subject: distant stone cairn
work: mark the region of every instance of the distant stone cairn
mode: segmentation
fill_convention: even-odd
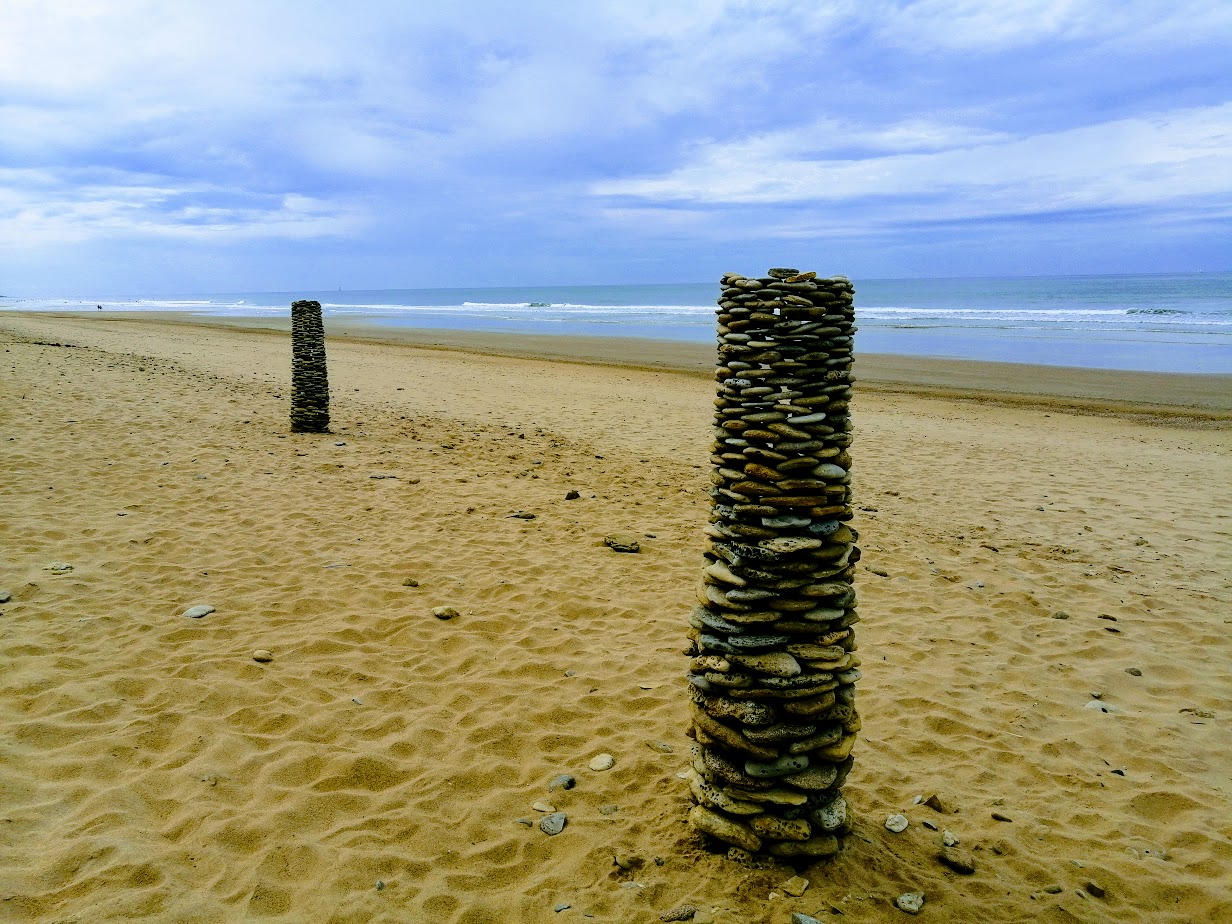
[[[292,373],[291,428],[293,432],[329,433],[329,392],[321,306],[318,301],[299,300],[292,303]]]
[[[852,765],[851,753],[860,724],[853,685],[860,676],[853,627],[857,620],[853,575],[860,554],[850,520],[850,404],[854,317],[852,284],[844,277],[817,278],[815,273],[777,267],[761,277],[724,274],[718,314],[718,390],[708,540],[698,606],[691,612],[689,690],[692,701],[693,764],[687,775],[694,805],[688,816],[693,828],[740,850],[786,858],[819,858],[835,854],[851,822],[841,788]]]

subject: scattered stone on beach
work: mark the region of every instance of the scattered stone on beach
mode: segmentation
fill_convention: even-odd
[[[254,661],[261,663],[268,663],[273,661],[273,655],[269,650],[263,649],[258,649],[253,652],[252,657]]]
[[[949,831],[943,831],[942,840],[945,847],[952,847],[958,845],[960,842],[958,838]]]
[[[1142,676],[1142,670],[1136,667],[1130,667],[1125,669],[1125,672],[1131,675],[1131,676],[1140,677]]]
[[[510,514],[505,518],[515,518],[525,520],[536,519],[536,514],[524,511],[517,511]]]
[[[52,575],[61,575],[69,573],[75,570],[72,564],[64,562],[52,562],[45,566],[43,570],[49,571]]]
[[[1064,890],[1063,886],[1056,884],[1052,884],[1044,887],[1042,891],[1046,893],[1054,895],[1061,894]]]
[[[886,829],[894,833],[900,833],[906,830],[909,825],[909,820],[902,814],[895,813],[888,816],[885,823]]]
[[[451,606],[438,606],[432,610],[432,615],[441,620],[449,620],[458,617],[460,614],[458,610]]]
[[[648,740],[646,743],[649,748],[657,752],[664,754],[673,754],[675,749],[668,743],[656,740]]]
[[[901,910],[909,914],[914,915],[918,914],[924,905],[925,897],[923,892],[910,892],[899,895],[895,900],[895,905]]]
[[[556,807],[548,803],[540,801],[536,801],[532,806],[533,810],[545,813],[553,813],[557,811]]]
[[[1012,822],[1013,819],[1003,813],[994,810],[991,814],[992,819],[1002,822]]]
[[[538,826],[542,832],[550,836],[554,836],[562,832],[567,823],[567,815],[563,812],[555,812],[545,816],[539,820]]]
[[[619,806],[615,804],[606,804],[599,806],[600,815],[608,816],[616,814],[619,812]]]
[[[1104,713],[1114,713],[1123,711],[1120,708],[1099,699],[1092,699],[1085,704],[1083,708]]]
[[[572,907],[569,903],[565,902],[561,902],[553,905],[553,912],[558,913],[568,910]]]
[[[694,829],[741,850],[783,858],[816,858],[833,855],[852,826],[840,789],[853,763],[850,756],[860,724],[854,695],[860,661],[852,627],[858,620],[854,579],[861,556],[851,502],[851,372],[854,325],[853,288],[848,279],[777,267],[756,278],[730,273],[721,277],[709,524],[697,605],[690,614],[688,690],[692,701],[693,766],[688,777],[694,806],[688,818]]]
[[[1084,885],[1084,889],[1091,895],[1097,898],[1101,898],[1105,897],[1106,893],[1105,889],[1093,880],[1088,880]]]
[[[807,891],[810,886],[810,880],[800,876],[795,876],[783,883],[780,887],[785,894],[794,897],[800,897]]]
[[[402,586],[409,587],[418,587],[419,583],[415,578],[407,578],[403,579]]]
[[[321,306],[319,302],[311,300],[296,300],[291,306],[292,371],[291,426],[292,432],[329,433],[329,392]]]
[[[948,868],[961,875],[969,875],[974,873],[975,869],[974,859],[967,852],[947,847],[938,852],[937,859]]]
[[[635,553],[640,552],[640,541],[635,537],[628,534],[613,534],[604,536],[603,541],[606,546],[618,552],[631,553]]]
[[[576,785],[576,781],[575,777],[569,774],[561,774],[552,778],[549,782],[547,787],[549,791],[572,790]]]
[[[198,619],[215,612],[214,606],[202,604],[193,606],[185,610],[182,615],[188,618]]]
[[[800,912],[793,912],[791,920],[791,924],[821,924],[820,920],[807,914]]]
[[[699,909],[693,904],[685,903],[663,912],[659,916],[659,920],[665,922],[678,922],[693,921]]]
[[[923,802],[924,805],[939,813],[947,814],[952,813],[952,809],[939,795],[934,793],[928,796]]]
[[[565,500],[572,500],[579,499],[581,496],[580,492],[576,490],[569,490],[565,496]]]
[[[7,603],[12,599],[12,593],[6,590],[0,590],[0,604]]]
[[[1070,613],[1063,611],[1057,611],[1051,614],[1051,618],[1059,620],[1068,620],[1070,617]]]
[[[600,753],[590,760],[588,766],[593,771],[601,772],[612,768],[616,762],[612,755],[605,753]]]

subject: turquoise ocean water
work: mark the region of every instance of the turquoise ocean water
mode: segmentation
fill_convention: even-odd
[[[1167,372],[1232,373],[1232,273],[1195,274],[875,280],[856,279],[857,351],[1081,367]],[[390,326],[520,333],[634,337],[707,343],[714,339],[715,283],[277,292],[42,299],[0,298],[0,309],[84,310],[101,303],[106,310],[177,310],[216,316],[289,314],[289,302],[300,297],[320,300],[327,318],[353,318]]]

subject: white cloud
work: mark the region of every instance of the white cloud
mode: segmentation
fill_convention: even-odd
[[[916,0],[912,2],[877,3],[869,10],[882,35],[891,41],[920,50],[997,50],[1048,41],[1096,41],[1109,40],[1140,44],[1170,41],[1179,38],[1190,40],[1232,26],[1232,6],[1223,0],[1178,0],[1164,5],[1156,0]]]
[[[353,233],[361,229],[365,220],[359,206],[345,206],[293,193],[245,197],[245,201],[226,205],[210,204],[221,198],[233,198],[229,191],[200,184],[175,187],[159,184],[156,178],[117,174],[88,181],[71,181],[46,171],[0,169],[0,246],[16,252],[60,244],[74,244],[101,238],[150,240],[219,241],[313,238]]]
[[[711,145],[698,151],[690,163],[663,176],[599,182],[590,187],[594,195],[626,197],[662,203],[725,205],[772,205],[900,200],[899,214],[951,218],[973,218],[1012,214],[1024,215],[1066,210],[1161,204],[1192,197],[1232,196],[1232,103],[1219,106],[1189,109],[1152,117],[1125,119],[1017,139],[1000,138],[921,153],[894,153],[853,159],[796,157],[792,148],[802,146],[798,138]],[[946,138],[943,128],[899,132],[893,128],[865,133],[872,138]],[[948,135],[962,140],[964,129]]]

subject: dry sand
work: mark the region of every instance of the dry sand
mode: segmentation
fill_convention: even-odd
[[[905,890],[926,893],[921,921],[1219,922],[1232,920],[1232,434],[1228,379],[1140,376],[858,359],[854,416],[864,723],[846,792],[859,821],[842,855],[802,870],[813,885],[801,898],[779,892],[793,867],[740,865],[706,851],[686,826],[687,705],[681,649],[701,564],[713,383],[703,372],[664,371],[710,364],[685,347],[564,363],[486,353],[549,347],[470,342],[470,352],[330,337],[333,435],[289,435],[289,338],[283,333],[161,321],[0,315],[0,588],[12,594],[0,614],[0,920],[25,922],[230,921],[357,922],[646,922],[687,901],[721,924],[788,924],[794,911],[862,923],[907,920],[891,902]],[[960,877],[935,860],[945,829],[975,861],[975,874]],[[568,826],[553,838],[530,826],[542,801],[568,813]],[[601,542],[612,531],[641,536],[640,554],[616,554]],[[564,772],[577,777],[572,791],[548,792],[547,781]],[[901,835],[883,827],[891,811],[912,820]],[[616,757],[606,773],[586,767],[600,751]],[[216,607],[199,621],[180,615],[195,603]],[[951,812],[912,803],[936,792]],[[461,614],[442,622],[431,611],[446,604]]]

